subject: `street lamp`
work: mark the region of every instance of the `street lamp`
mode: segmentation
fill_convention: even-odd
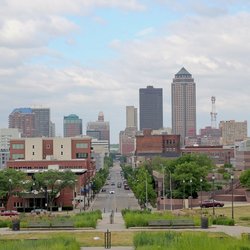
[[[165,212],[165,172],[163,167],[162,166],[163,174],[162,188],[163,200],[163,209]]]
[[[235,175],[231,174],[231,184],[232,198],[232,219],[234,219],[234,195],[233,186],[234,176]]]
[[[185,180],[183,180],[183,208],[185,208]]]
[[[201,204],[201,215],[202,213],[202,184],[203,180],[204,179],[200,178],[200,183],[201,197],[201,202],[200,200]]]
[[[212,178],[213,188],[213,216],[215,216],[215,211],[214,200],[215,192],[214,187],[215,177],[213,174]]]
[[[11,197],[12,183],[12,179],[7,180],[9,181],[9,199]],[[7,204],[5,205],[7,206]],[[7,209],[7,207],[5,208]]]
[[[190,183],[191,191],[191,210],[192,208],[192,179],[190,179]]]
[[[146,209],[148,209],[148,193],[147,180],[147,175],[146,173],[146,178],[145,183],[146,181],[145,185],[146,191],[146,198],[145,196],[146,200]]]

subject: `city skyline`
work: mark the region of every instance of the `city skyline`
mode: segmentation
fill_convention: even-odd
[[[250,50],[249,42],[250,34],[250,3],[246,0],[196,1],[192,0],[180,1],[157,0],[152,2],[135,0],[125,1],[120,0],[112,1],[81,1],[57,0],[53,1],[43,0],[33,1],[29,0],[21,1],[4,1],[1,7],[0,48],[1,59],[0,68],[0,128],[8,128],[8,116],[14,108],[41,105],[51,108],[50,120],[56,124],[56,135],[63,136],[63,116],[76,113],[82,120],[85,132],[87,122],[95,120],[97,115],[101,110],[105,115],[105,120],[110,121],[111,143],[117,143],[119,139],[119,132],[126,127],[126,106],[139,107],[138,89],[151,85],[163,89],[163,127],[171,127],[171,84],[173,75],[184,66],[191,73],[196,82],[197,118],[197,133],[201,127],[210,126],[211,96],[216,96],[217,125],[220,121],[232,120],[241,121],[248,120],[250,112],[246,105],[250,91],[249,80],[249,60],[247,56]]]

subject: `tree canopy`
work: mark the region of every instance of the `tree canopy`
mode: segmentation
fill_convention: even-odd
[[[242,185],[248,189],[250,189],[250,169],[247,170],[241,173],[240,177],[240,181]]]
[[[26,174],[20,171],[14,170],[16,169],[7,168],[0,171],[0,198],[5,208],[6,208],[8,201],[11,195],[15,194],[13,193],[18,193],[23,187],[24,183],[27,178]]]

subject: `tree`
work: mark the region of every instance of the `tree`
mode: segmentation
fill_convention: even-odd
[[[49,170],[49,171],[37,173],[34,175],[34,179],[35,187],[38,190],[45,190],[48,196],[48,206],[50,207],[50,211],[52,211],[52,206],[54,201],[56,197],[60,192],[63,189],[67,187],[74,187],[75,185],[76,179],[76,175],[72,172],[69,170],[64,172],[60,172],[55,170]]]
[[[241,173],[240,178],[240,183],[245,187],[248,189],[250,189],[250,169],[248,169]]]
[[[0,198],[6,210],[9,198],[14,194],[18,194],[23,188],[26,178],[27,178],[25,173],[9,168],[7,168],[0,171]]]
[[[190,196],[197,197],[197,191],[201,191],[201,184],[202,186],[202,190],[209,190],[211,185],[207,182],[206,177],[210,171],[214,168],[214,165],[209,157],[205,155],[199,154],[187,154],[175,160],[169,162],[169,167],[172,174],[172,182],[173,186],[172,189],[174,190],[173,195],[174,198],[181,198]],[[202,182],[199,180],[202,179]],[[184,192],[185,189],[185,194]]]

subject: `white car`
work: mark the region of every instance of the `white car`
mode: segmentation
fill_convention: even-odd
[[[114,194],[116,192],[114,190],[110,190],[109,192],[110,194]]]

